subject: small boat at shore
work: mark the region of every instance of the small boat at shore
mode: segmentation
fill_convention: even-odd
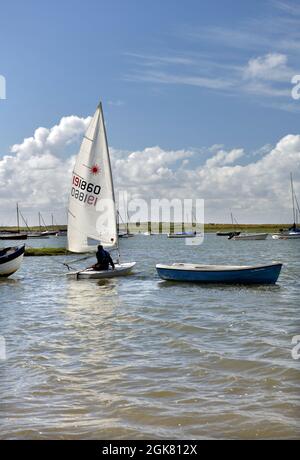
[[[11,240],[26,240],[28,237],[26,233],[0,233],[0,240],[8,241]]]
[[[182,282],[208,283],[231,284],[275,284],[277,281],[281,271],[282,263],[272,263],[268,265],[246,266],[212,265],[191,264],[183,263],[175,263],[171,265],[165,265],[159,264],[155,266],[159,277],[164,280]]]
[[[0,277],[8,277],[14,273],[20,268],[23,258],[25,250],[25,245],[18,247],[9,247],[0,249]]]
[[[227,239],[238,240],[250,241],[257,240],[266,240],[268,236],[268,233],[252,233],[244,234],[242,233],[238,235],[232,235]]]

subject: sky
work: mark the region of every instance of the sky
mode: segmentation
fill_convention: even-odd
[[[292,217],[288,174],[293,171],[296,191],[300,198],[300,100],[292,97],[293,77],[300,74],[300,4],[296,1],[274,0],[243,2],[236,0],[151,0],[63,0],[59,1],[11,0],[0,5],[0,143],[0,224],[14,224],[16,200],[31,223],[36,223],[38,210],[48,218],[53,212],[57,221],[65,221],[70,175],[80,140],[100,99],[103,103],[116,188],[129,191],[131,197],[156,198],[201,198],[205,200],[205,221],[229,222],[231,209],[239,222],[290,222]]]

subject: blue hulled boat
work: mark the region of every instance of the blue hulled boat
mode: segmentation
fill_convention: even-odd
[[[158,274],[162,279],[170,281],[207,283],[232,284],[275,284],[277,281],[282,267],[282,263],[273,263],[268,265],[246,266],[203,265],[179,263],[175,263],[171,265],[166,265],[158,264],[156,267]]]

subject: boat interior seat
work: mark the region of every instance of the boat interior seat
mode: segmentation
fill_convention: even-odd
[[[3,256],[14,252],[14,249],[10,247],[4,249],[0,249],[0,257],[2,257]]]

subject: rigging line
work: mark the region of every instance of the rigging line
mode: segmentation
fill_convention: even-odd
[[[295,200],[297,207],[299,213],[300,213],[300,209],[298,200],[295,192],[294,194]]]
[[[123,224],[125,224],[125,222],[122,217],[118,209],[117,213]]]
[[[27,222],[22,214],[20,210],[19,209],[19,213],[25,225],[30,232],[30,229],[27,223]]]

